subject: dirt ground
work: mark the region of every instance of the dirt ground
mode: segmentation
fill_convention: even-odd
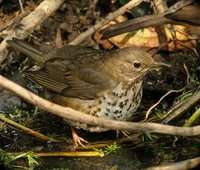
[[[136,137],[130,140],[120,134],[117,139],[115,131],[109,131],[101,133],[92,133],[81,130],[76,130],[79,135],[93,144],[95,149],[99,144],[112,144],[117,140],[121,148],[103,157],[78,157],[74,156],[70,157],[41,157],[36,160],[40,163],[34,169],[39,170],[52,169],[70,169],[96,169],[100,170],[107,169],[111,170],[118,169],[124,169],[128,170],[137,169],[142,169],[157,165],[180,161],[196,157],[200,155],[199,143],[200,137],[176,137],[168,135],[163,135],[144,133],[139,133],[132,132]],[[7,152],[27,152],[31,150],[35,152],[48,152],[73,151],[73,143],[69,126],[61,118],[38,109],[24,101],[7,90],[0,88],[1,97],[0,100],[0,110],[3,115],[23,125],[41,133],[55,138],[62,141],[61,143],[48,142],[32,136],[13,126],[11,126],[0,120],[0,148]],[[198,55],[200,46],[197,42],[197,54],[192,50],[183,50],[171,52],[167,51],[160,51],[153,58],[171,64],[171,67],[156,71],[149,72],[145,77],[143,85],[143,97],[142,102],[133,121],[139,122],[144,119],[146,111],[170,90],[177,90],[185,87],[184,91],[173,93],[164,98],[156,108],[154,108],[150,117],[150,121],[155,122],[161,122],[160,117],[179,101],[189,97],[199,90],[200,60]],[[78,35],[88,29],[111,11],[118,9],[121,4],[117,0],[114,4],[110,1],[101,0],[97,1],[93,0],[75,0],[68,0],[37,29],[26,39],[43,51],[51,51],[74,40]],[[9,48],[11,53],[3,63],[3,67],[1,74],[19,84],[29,89],[42,97],[45,90],[24,78],[22,69],[34,64],[26,61],[26,56]],[[20,12],[20,8],[18,0],[0,1],[0,27],[12,19]],[[179,117],[172,120],[169,124],[179,126],[183,126],[184,122],[199,108],[198,102],[194,107]],[[86,39],[79,45],[100,49],[104,49],[104,44],[100,44],[94,35]],[[11,169],[15,166],[30,167],[26,158],[12,163],[10,168],[5,163],[0,157],[0,165],[5,168]],[[23,2],[24,11],[30,11],[35,9],[43,0],[27,0]],[[1,29],[0,42],[4,39]],[[77,151],[89,151],[82,148],[78,148]],[[193,126],[200,124],[198,119]],[[124,142],[119,141],[125,138]],[[12,30],[12,26],[8,28]],[[113,48],[118,48],[114,45]],[[93,151],[94,149],[88,149]]]

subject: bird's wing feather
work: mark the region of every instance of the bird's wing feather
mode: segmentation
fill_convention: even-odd
[[[111,79],[107,76],[96,70],[95,67],[84,67],[80,65],[77,66],[67,59],[60,59],[56,58],[58,59],[52,59],[47,61],[42,69],[35,72],[27,72],[27,77],[31,80],[41,85],[54,92],[59,93],[65,96],[70,97],[74,97],[84,99],[92,99],[96,97],[99,93],[107,89],[113,85]]]

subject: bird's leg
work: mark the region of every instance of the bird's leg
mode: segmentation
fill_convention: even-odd
[[[125,130],[116,130],[116,135],[118,139],[119,135],[120,132],[125,136],[129,138],[132,138],[128,135],[131,133]]]
[[[85,148],[86,148],[82,142],[87,143],[89,142],[84,139],[78,136],[78,135],[75,131],[73,127],[71,127],[71,130],[73,139],[75,146],[75,147],[79,147],[77,146],[80,145]]]

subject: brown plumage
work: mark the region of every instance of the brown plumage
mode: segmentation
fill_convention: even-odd
[[[65,106],[70,107],[88,114],[107,119],[120,120],[129,120],[134,114],[142,98],[142,79],[147,71],[163,66],[166,64],[156,63],[150,55],[142,49],[135,47],[129,47],[121,49],[108,51],[96,50],[91,48],[76,46],[66,46],[48,54],[40,51],[34,48],[24,41],[16,39],[8,40],[8,44],[12,46],[16,49],[22,52],[34,60],[40,67],[40,69],[36,71],[27,71],[26,75],[28,79],[43,86],[51,92],[50,99],[56,103]],[[88,126],[82,123],[66,120],[70,125],[88,130]],[[105,131],[106,129],[99,128],[95,131]]]

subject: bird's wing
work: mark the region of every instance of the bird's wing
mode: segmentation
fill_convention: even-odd
[[[107,89],[108,89],[114,85],[112,81],[108,76],[103,74],[99,71],[95,69],[95,67],[85,67],[75,62],[74,64],[71,60],[67,59],[55,58],[56,59],[51,59],[47,61],[42,69],[35,72],[27,72],[27,77],[31,80],[37,83],[54,92],[62,94],[63,96],[79,98],[84,99],[91,99],[95,98],[98,94]]]

